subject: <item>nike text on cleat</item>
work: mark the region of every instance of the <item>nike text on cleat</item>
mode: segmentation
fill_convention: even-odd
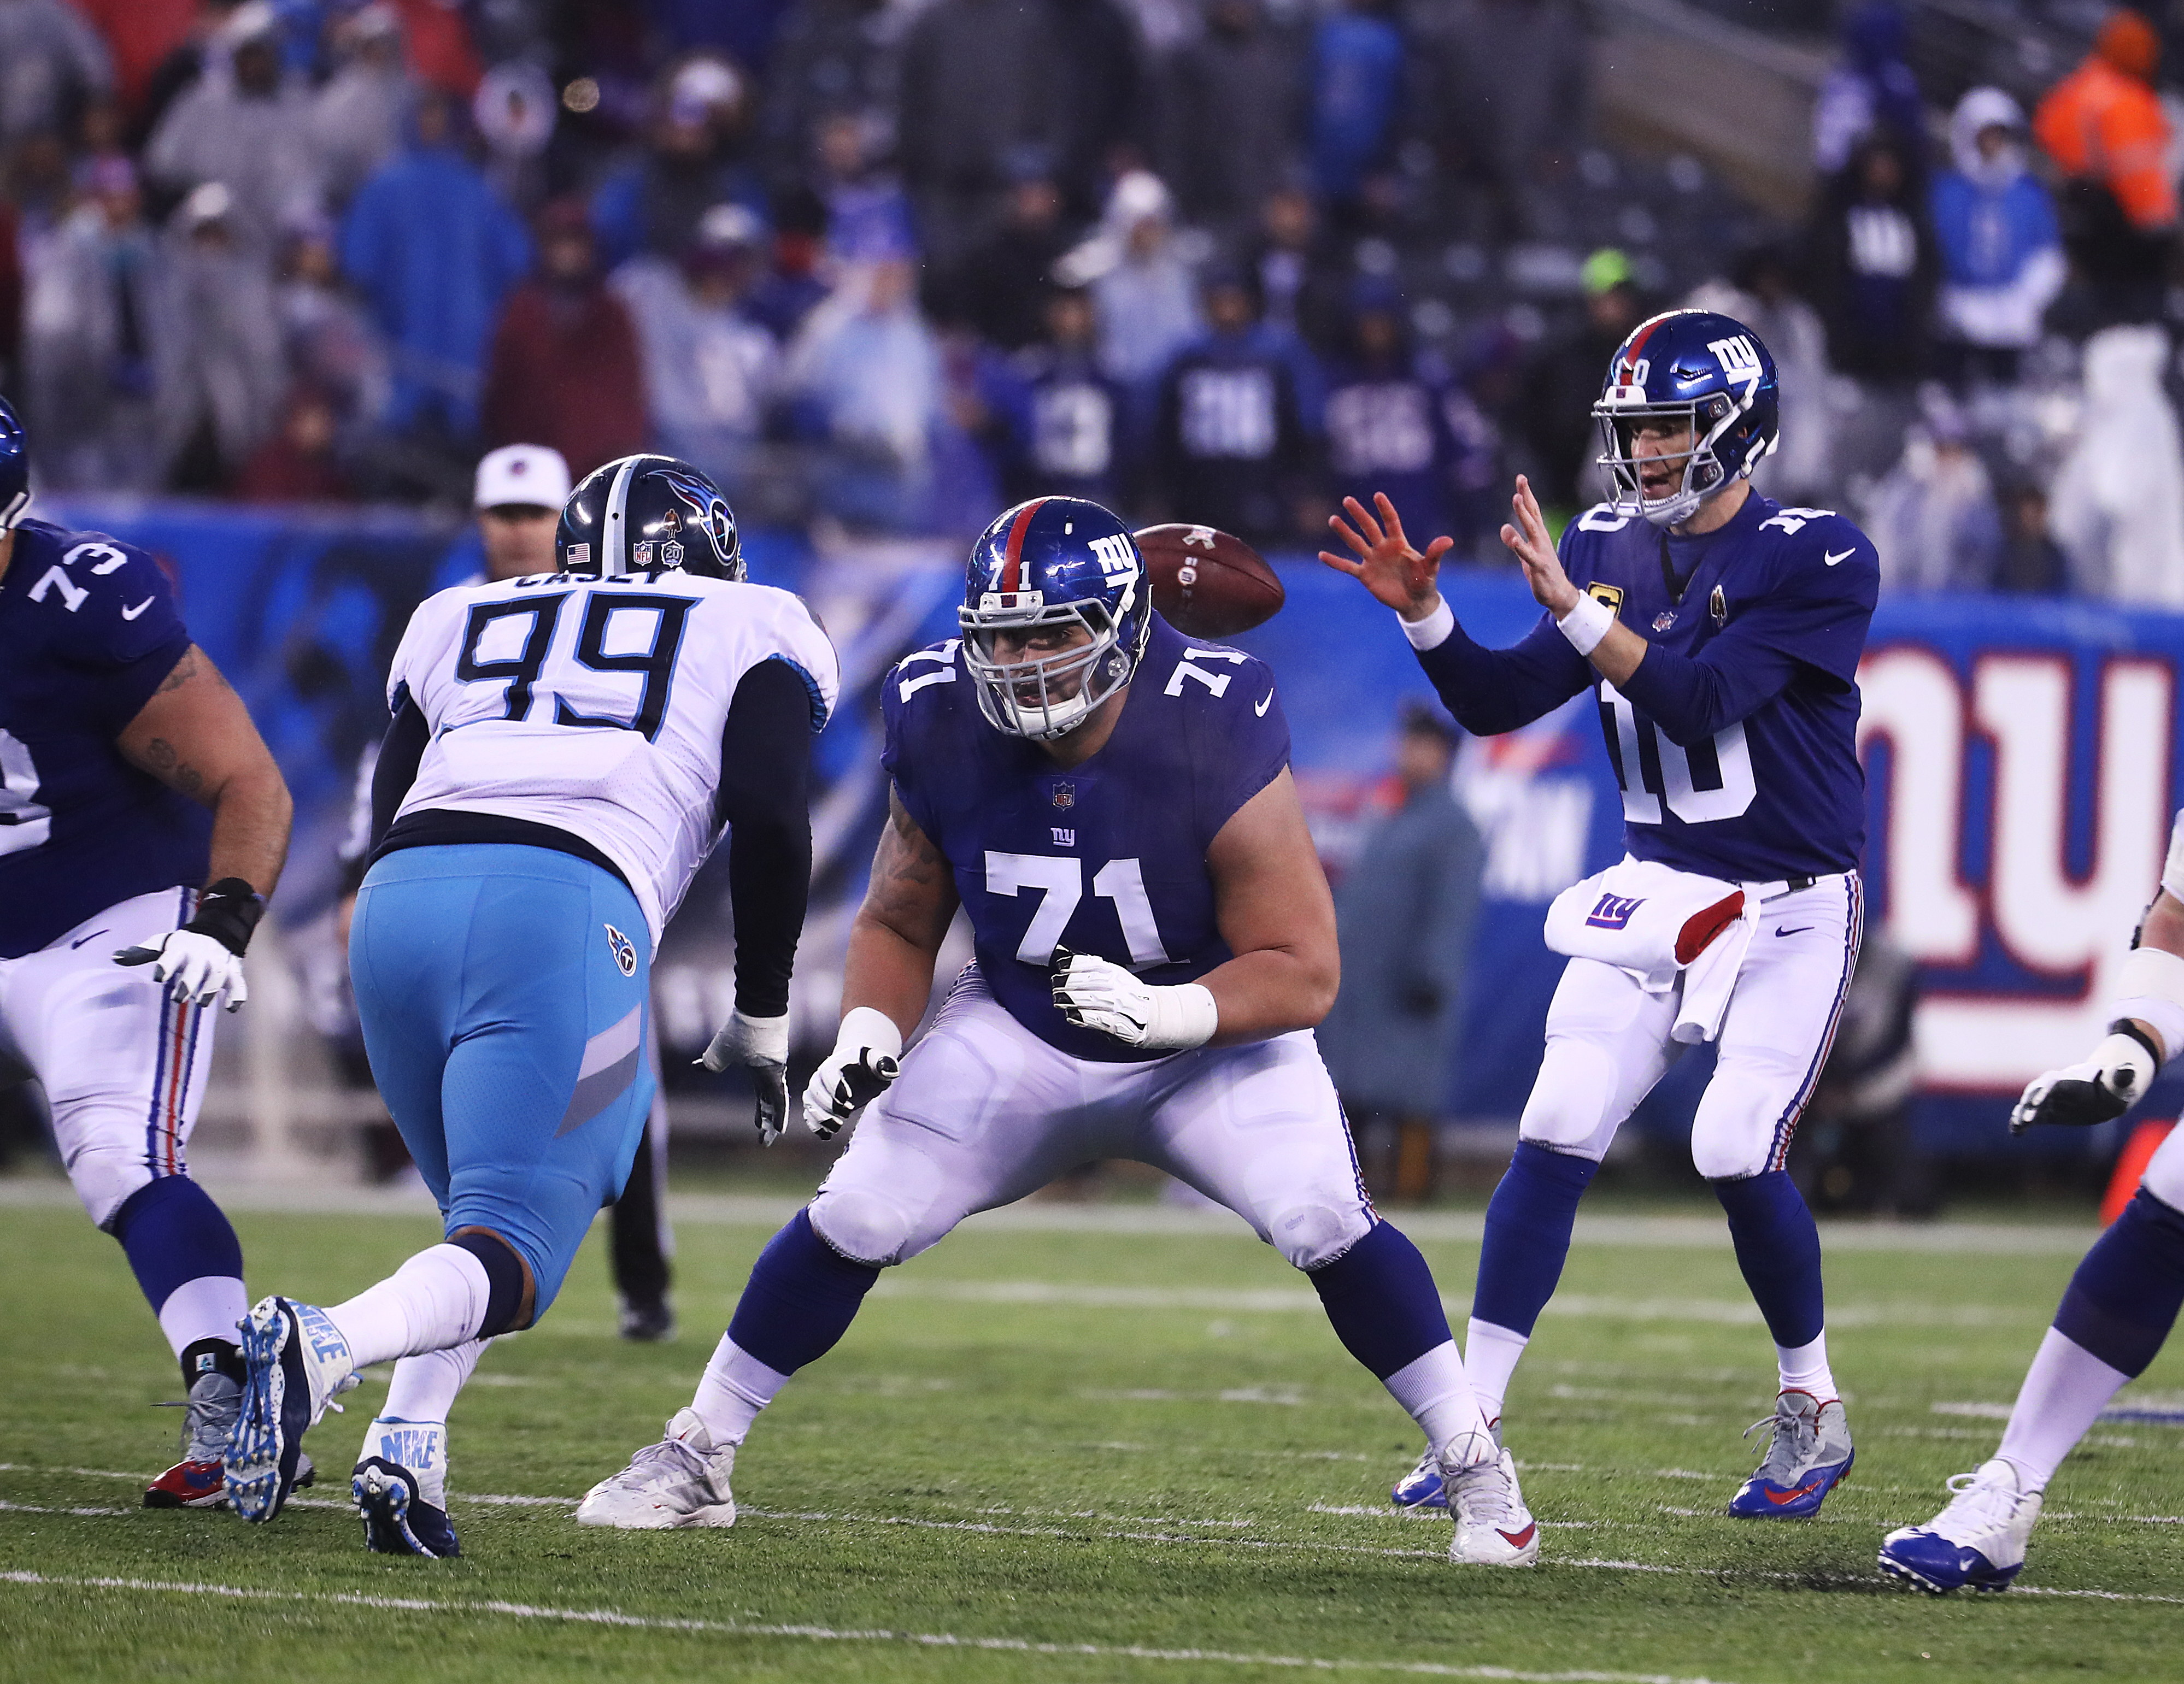
[[[1785,1391],[1777,1396],[1775,1413],[1747,1429],[1747,1434],[1767,1426],[1772,1430],[1761,1464],[1730,1502],[1728,1514],[1739,1517],[1797,1518],[1816,1513],[1830,1490],[1849,1474],[1854,1454],[1841,1403],[1832,1399],[1824,1403],[1804,1391]]]
[[[421,1498],[417,1476],[404,1467],[377,1456],[359,1463],[353,1476],[351,1494],[364,1525],[366,1548],[375,1553],[444,1559],[460,1555],[460,1545],[447,1513]]]
[[[1524,1503],[1512,1455],[1487,1432],[1459,1434],[1440,1454],[1440,1472],[1455,1524],[1449,1559],[1458,1564],[1522,1567],[1535,1565],[1539,1554],[1538,1525]]]
[[[737,1514],[730,1486],[736,1446],[714,1446],[702,1420],[693,1409],[685,1407],[666,1426],[662,1441],[638,1451],[624,1470],[593,1486],[579,1507],[576,1517],[579,1524],[638,1529],[733,1526]]]
[[[2014,1464],[1996,1457],[1971,1474],[1954,1476],[1949,1482],[1953,1500],[1925,1526],[1900,1528],[1886,1536],[1880,1550],[1878,1565],[1884,1574],[1940,1596],[1963,1587],[1989,1592],[2006,1592],[2023,1565],[2027,1543],[2043,1503],[2042,1492],[2023,1491]]]
[[[277,1515],[296,1487],[302,1460],[300,1439],[337,1395],[359,1383],[345,1341],[320,1309],[269,1295],[254,1307],[242,1326],[242,1348],[246,1373],[237,1417],[227,1444],[225,1459],[230,1498],[237,1514],[252,1521],[269,1520]]]

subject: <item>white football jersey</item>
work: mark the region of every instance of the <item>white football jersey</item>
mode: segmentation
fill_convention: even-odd
[[[621,870],[643,908],[654,943],[723,830],[715,811],[726,715],[741,678],[760,662],[779,659],[800,673],[810,692],[815,731],[823,725],[838,697],[839,670],[832,645],[800,597],[772,587],[666,571],[612,579],[558,573],[448,589],[422,603],[411,619],[389,672],[389,708],[398,710],[404,694],[420,709],[432,733],[415,781],[396,817],[434,809],[489,814],[552,826],[587,841]]]

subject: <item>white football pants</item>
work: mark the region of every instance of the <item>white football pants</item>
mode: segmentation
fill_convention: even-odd
[[[196,892],[176,887],[131,898],[83,922],[42,950],[0,963],[0,1048],[30,1069],[44,1089],[59,1151],[73,1186],[92,1220],[104,1229],[129,1196],[157,1177],[184,1174],[186,1144],[196,1120],[212,1053],[214,1014],[193,1004],[176,1004],[152,975],[152,966],[120,967],[112,959],[117,949],[155,940],[189,920]]]
[[[1855,872],[1819,878],[1809,887],[1764,900],[1747,956],[1739,968],[1719,1037],[1718,1066],[1696,1109],[1691,1140],[1694,1164],[1709,1180],[1741,1179],[1782,1167],[1792,1135],[1813,1093],[1832,1042],[1858,954],[1863,918],[1862,887]],[[1669,1037],[1681,1003],[1681,981],[1663,993],[1649,993],[1626,971],[1592,959],[1571,959],[1549,1007],[1543,1062],[1520,1121],[1520,1139],[1599,1162],[1618,1128],[1685,1048]]]
[[[876,1265],[899,1264],[931,1247],[969,1214],[1012,1203],[1086,1162],[1125,1158],[1166,1170],[1237,1214],[1300,1270],[1330,1263],[1366,1235],[1373,1221],[1334,1088],[1308,1030],[1245,1046],[1194,1049],[1134,1064],[1082,1061],[1061,1053],[1022,1027],[996,1002],[974,966],[964,972],[929,1031],[906,1055],[900,1079],[866,1110],[844,1155],[817,1192],[809,1213],[815,1230],[844,1257]]]

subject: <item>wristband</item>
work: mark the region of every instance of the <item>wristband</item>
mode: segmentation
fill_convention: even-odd
[[[1555,621],[1558,629],[1580,655],[1589,658],[1616,623],[1615,611],[1590,595],[1581,595],[1571,609]]]
[[[1177,1051],[1202,1046],[1217,1032],[1218,1026],[1217,1003],[1209,990],[1198,982],[1150,988],[1151,1004],[1143,1046]]]
[[[246,881],[231,876],[211,884],[201,894],[194,915],[181,927],[214,937],[239,957],[244,953],[254,932],[265,911],[265,902]]]
[[[2184,1052],[2184,959],[2162,949],[2142,945],[2128,952],[2117,972],[2118,996],[2109,1006],[2113,1020],[2137,1020],[2150,1025],[2168,1057]]]
[[[1437,647],[1449,637],[1455,629],[1455,615],[1446,597],[1441,597],[1434,609],[1423,619],[1415,621],[1398,617],[1406,637],[1414,649],[1422,652]]]
[[[836,1053],[852,1052],[868,1048],[899,1061],[903,1049],[901,1031],[892,1018],[876,1009],[861,1006],[845,1013],[838,1032]]]

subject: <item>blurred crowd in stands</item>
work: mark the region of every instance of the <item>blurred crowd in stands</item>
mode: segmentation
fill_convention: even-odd
[[[0,0],[0,358],[50,490],[460,504],[479,451],[515,440],[554,445],[577,472],[647,446],[691,459],[722,481],[745,518],[880,536],[960,535],[1033,490],[1082,492],[1145,520],[1190,517],[1271,546],[1313,545],[1343,494],[1388,490],[1418,530],[1453,532],[1462,556],[1490,565],[1511,476],[1526,471],[1565,514],[1596,497],[1589,409],[1615,343],[1652,309],[1692,301],[1747,320],[1781,367],[1785,436],[1760,483],[1786,503],[1847,507],[1875,531],[1892,589],[2067,592],[2184,606],[2184,448],[2173,400],[2181,104],[2164,90],[2161,25],[2131,8],[2063,5],[2093,39],[2028,108],[1997,86],[1930,99],[1907,58],[1907,9],[1887,0],[1843,7],[1836,60],[1813,110],[1814,194],[1798,216],[1740,202],[1698,158],[1612,147],[1596,121],[1591,36],[1603,0]]]

